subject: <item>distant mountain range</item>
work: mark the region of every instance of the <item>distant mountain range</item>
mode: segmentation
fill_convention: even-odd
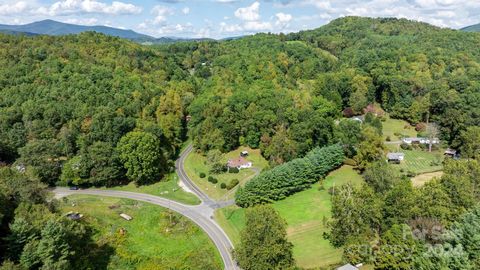
[[[468,26],[461,29],[462,31],[473,32],[480,32],[480,24],[476,24],[474,25]]]
[[[171,43],[183,41],[206,40],[204,39],[190,39],[166,37],[157,38],[147,35],[138,33],[132,30],[127,30],[104,26],[88,26],[71,24],[59,22],[52,20],[44,20],[42,21],[34,22],[29,24],[21,25],[0,25],[0,32],[11,34],[40,35],[61,35],[76,34],[88,31],[93,31],[130,40],[141,43],[160,44]]]

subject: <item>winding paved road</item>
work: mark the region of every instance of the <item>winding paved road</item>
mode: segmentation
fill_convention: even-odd
[[[216,201],[211,198],[198,187],[187,175],[184,169],[184,163],[186,158],[193,150],[192,144],[188,145],[180,155],[176,161],[175,164],[176,171],[179,177],[180,181],[198,197],[203,203],[207,205],[213,209],[221,208],[229,206],[235,204],[235,200],[220,201]]]
[[[232,243],[226,234],[218,224],[214,221],[213,216],[215,209],[231,205],[235,201],[215,201],[210,198],[197,187],[188,177],[183,169],[185,157],[192,151],[192,145],[189,145],[181,154],[179,158],[176,162],[176,170],[182,183],[195,193],[202,202],[200,205],[187,205],[168,199],[148,194],[113,190],[103,190],[93,189],[77,190],[73,191],[66,188],[62,188],[58,187],[52,190],[57,198],[75,194],[81,194],[103,196],[124,198],[151,203],[170,209],[190,219],[206,232],[217,248],[222,258],[226,270],[235,270],[239,269],[231,254],[233,247]]]

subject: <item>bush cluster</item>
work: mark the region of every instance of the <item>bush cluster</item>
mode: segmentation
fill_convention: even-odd
[[[213,184],[219,183],[217,182],[219,181],[215,178],[211,176],[208,177],[208,182],[212,183]]]
[[[311,184],[326,176],[332,170],[341,165],[344,159],[344,154],[343,149],[339,144],[321,148],[316,148],[311,151],[303,158],[296,159],[278,166],[255,177],[242,188],[238,190],[235,196],[237,205],[243,207],[247,207],[263,203],[269,203],[273,201],[280,200],[292,194],[310,187]]]
[[[239,173],[239,169],[235,167],[229,167],[228,172],[231,173]]]
[[[230,190],[235,187],[235,186],[239,184],[239,180],[237,179],[232,179],[226,186],[227,189]]]
[[[201,178],[205,178],[206,176],[206,174],[202,172],[200,173],[199,174],[200,179]]]

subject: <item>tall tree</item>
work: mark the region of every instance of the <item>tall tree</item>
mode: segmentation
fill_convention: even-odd
[[[245,214],[246,222],[246,226],[241,235],[241,241],[235,252],[235,256],[241,268],[247,270],[262,270],[293,269],[295,263],[293,257],[292,250],[293,246],[286,238],[286,223],[271,206],[265,205],[260,205],[246,210]]]
[[[460,136],[460,144],[461,142],[460,148],[462,156],[466,158],[480,158],[480,127],[476,126],[472,126],[474,127],[468,127],[464,132],[463,130]]]
[[[433,143],[436,138],[437,140],[440,134],[440,133],[438,125],[435,123],[428,123],[426,129],[427,138],[429,139],[429,145],[428,143],[429,148],[429,152],[433,151],[432,150]]]
[[[161,149],[159,139],[151,133],[134,131],[126,134],[120,141],[117,147],[121,160],[127,170],[126,176],[139,184],[149,183],[160,179],[166,168],[165,160]]]
[[[368,164],[364,172],[363,177],[368,184],[378,193],[384,193],[388,191],[400,180],[400,176],[389,166],[387,162],[383,160],[380,160],[373,163]]]
[[[404,224],[401,225],[395,224],[387,231],[381,237],[379,245],[375,253],[375,269],[384,270],[404,270],[415,269],[414,266],[416,255],[416,253],[421,253],[421,246],[414,238],[409,227]]]
[[[361,133],[362,139],[358,147],[357,153],[354,158],[356,161],[359,169],[364,170],[369,163],[379,160],[384,158],[384,152],[385,148],[382,137],[378,133],[376,129],[366,124],[363,128]]]

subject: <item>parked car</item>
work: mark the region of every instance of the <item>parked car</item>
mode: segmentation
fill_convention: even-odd
[[[77,186],[72,186],[68,189],[73,190],[79,190],[79,187]]]

